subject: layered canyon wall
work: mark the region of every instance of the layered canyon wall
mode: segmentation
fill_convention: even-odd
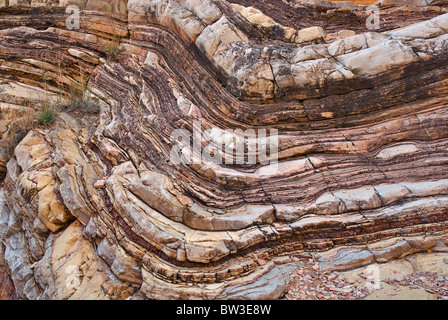
[[[283,293],[289,280],[288,274],[294,267],[290,255],[311,257],[323,268],[342,270],[386,261],[447,243],[448,217],[448,16],[445,3],[383,3],[381,9],[387,22],[380,31],[365,29],[366,7],[358,4],[280,2],[290,8],[289,25],[250,1],[140,0],[91,1],[87,0],[0,0],[0,98],[1,112],[0,168],[4,176],[0,195],[0,295],[4,298],[35,299],[276,299]],[[257,130],[278,131],[278,163],[238,163],[237,157],[220,165],[201,156],[209,141],[224,139],[260,141],[261,137],[248,134]],[[70,106],[71,87],[85,83],[87,97],[98,110],[61,109],[51,125],[38,124],[32,117],[46,106]],[[172,150],[180,142],[172,136],[181,129],[193,139],[198,131],[205,138],[196,149],[185,143],[183,156],[195,160],[173,163]],[[76,10],[66,10],[79,8],[79,26],[66,27]]]

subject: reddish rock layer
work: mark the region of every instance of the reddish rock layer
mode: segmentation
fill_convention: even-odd
[[[52,105],[61,109],[55,122],[46,126],[31,122],[30,131],[17,146],[11,147],[16,135],[10,119],[2,123],[2,167],[6,174],[0,194],[1,265],[5,265],[19,299],[159,299],[184,298],[207,299],[278,298],[287,287],[289,273],[294,266],[287,256],[296,254],[312,258],[324,268],[340,270],[392,259],[434,247],[446,241],[448,220],[448,117],[446,101],[448,90],[448,15],[421,14],[418,25],[384,33],[366,32],[360,27],[350,36],[324,34],[317,26],[330,23],[327,18],[315,20],[316,6],[306,5],[303,10],[310,13],[303,26],[275,21],[255,9],[236,6],[224,1],[136,1],[88,2],[82,7],[81,30],[65,29],[65,8],[36,1],[0,8],[0,100],[3,111],[25,121],[28,113]],[[183,128],[191,138],[196,130],[195,121],[201,121],[201,133],[218,138],[227,130],[276,129],[279,134],[279,164],[218,164],[205,160],[190,164],[175,164],[171,151],[178,142],[172,134]],[[75,82],[87,84],[80,103],[73,100]],[[255,138],[236,132],[232,138],[250,141]],[[332,21],[326,32],[338,30],[343,26]],[[93,106],[101,111],[90,116]]]

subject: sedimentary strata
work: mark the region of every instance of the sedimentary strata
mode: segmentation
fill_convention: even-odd
[[[224,1],[129,0],[103,1],[0,1],[0,85],[2,114],[16,114],[0,123],[1,140],[0,167],[5,176],[0,194],[0,287],[4,297],[26,299],[244,299],[278,298],[285,291],[292,266],[289,255],[310,256],[324,268],[339,270],[385,261],[432,248],[447,242],[448,211],[448,107],[448,20],[443,1],[435,9],[422,11],[429,6],[408,5],[412,20],[398,19],[378,32],[351,25],[332,24],[331,20],[304,20],[305,25],[288,25],[239,0],[237,4]],[[261,141],[258,136],[245,136],[248,130],[268,129],[278,131],[278,164],[237,164],[237,152],[231,164],[218,164],[199,157],[208,146],[207,141],[183,155],[200,161],[173,163],[172,150],[179,143],[172,134],[182,128],[192,139],[196,130],[213,141],[226,137],[225,130],[235,130],[232,139]],[[56,121],[47,127],[34,124],[28,133],[13,131],[14,123],[50,103],[68,104],[72,85],[86,82],[90,99],[98,105],[101,113],[91,116],[80,110],[60,112]],[[80,29],[67,30],[68,4],[80,7]],[[316,4],[299,4],[309,12],[318,11]],[[404,8],[393,3],[388,8]]]

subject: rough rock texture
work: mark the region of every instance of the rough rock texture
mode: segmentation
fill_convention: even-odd
[[[358,300],[362,299],[373,300],[448,300],[448,261],[447,256],[448,248],[444,246],[438,246],[424,253],[418,253],[401,258],[392,260],[388,262],[376,263],[359,268],[342,272],[330,269],[320,268],[313,259],[292,257],[298,267],[291,275],[292,280],[284,298],[288,300]]]
[[[243,7],[221,0],[38,1],[0,2],[0,106],[4,114],[37,110],[50,102],[67,98],[74,83],[88,81],[89,92],[100,106],[100,115],[88,116],[80,110],[59,113],[57,120],[49,126],[34,125],[16,147],[12,138],[13,116],[1,123],[0,169],[6,174],[0,194],[0,297],[28,299],[276,299],[287,289],[288,273],[294,266],[288,256],[298,254],[309,256],[326,269],[343,270],[398,258],[446,243],[448,227],[448,117],[446,100],[448,95],[448,15],[441,11],[404,10],[412,19],[397,19],[381,33],[332,23],[333,19],[304,19],[301,26],[290,26],[251,7],[251,1],[238,1]],[[277,129],[279,133],[279,168],[268,165],[218,165],[208,162],[176,165],[169,154],[176,141],[170,137],[177,128],[194,134],[194,121],[202,120],[202,130],[218,136],[228,129]],[[67,30],[65,5],[75,4],[81,9],[80,30]],[[301,4],[305,11],[316,12],[316,4]],[[353,30],[332,36],[327,33],[343,29]]]

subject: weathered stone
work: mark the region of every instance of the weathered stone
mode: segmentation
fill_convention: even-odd
[[[235,281],[235,283],[231,283],[225,291],[224,295],[218,298],[223,298],[231,300],[273,300],[278,299],[285,290],[289,282],[289,274],[295,267],[292,263],[281,266],[272,268],[271,270],[260,277],[254,283],[244,283],[244,281]]]
[[[295,41],[299,43],[312,41],[323,39],[325,35],[324,31],[322,27],[309,27],[311,28],[307,28],[299,30]]]
[[[387,33],[388,36],[395,38],[405,38],[413,39],[417,38],[424,39],[433,38],[442,34],[445,34],[441,27],[434,21],[440,21],[441,25],[447,24],[446,20],[448,19],[447,17],[443,17],[437,19],[425,22],[412,26],[401,29]]]
[[[234,43],[240,42],[244,42],[248,41],[247,36],[239,30],[232,28],[231,24],[225,16],[224,16],[215,23],[205,28],[201,35],[197,38],[196,43],[197,46],[202,49],[207,56],[212,59],[218,51],[225,49],[227,45]]]
[[[397,68],[405,66],[413,62],[417,61],[417,58],[411,49],[405,46],[401,42],[394,40],[392,40],[367,49],[352,53],[342,55],[337,58],[341,63],[355,74],[365,76],[373,76],[389,70],[393,68]]]
[[[75,49],[69,49],[68,52],[73,56],[80,59],[90,63],[97,64],[99,63],[99,59],[95,57],[95,55],[89,52],[82,51]]]
[[[363,266],[367,265],[375,261],[374,255],[365,247],[359,247],[355,248],[338,248],[322,254],[317,254],[317,260],[321,268],[325,270],[341,270],[354,269]]]
[[[370,33],[365,26],[365,6],[346,2],[313,1],[307,4],[273,0],[258,3],[185,0],[37,1],[2,3],[0,20],[0,172],[4,173],[0,190],[0,297],[28,299],[278,299],[287,288],[292,265],[289,254],[312,259],[311,272],[357,268],[401,258],[415,252],[446,252],[448,198],[446,84],[447,16],[429,8],[382,8],[382,29]],[[75,31],[64,27],[67,5],[77,5],[82,11],[81,28]],[[172,150],[180,144],[184,163],[175,163]],[[42,111],[54,111],[55,118],[46,124]],[[348,289],[335,287],[327,297]],[[228,145],[226,156],[219,147],[222,141]],[[265,143],[278,139],[271,151]],[[255,154],[256,163],[243,163]],[[442,264],[431,269],[446,272]]]
[[[271,18],[259,10],[253,7],[245,7],[236,4],[232,4],[232,7],[251,23],[261,30],[263,32],[270,34],[278,33],[282,33],[282,39],[293,42],[296,38],[297,32],[294,28],[286,27],[276,22]]]

